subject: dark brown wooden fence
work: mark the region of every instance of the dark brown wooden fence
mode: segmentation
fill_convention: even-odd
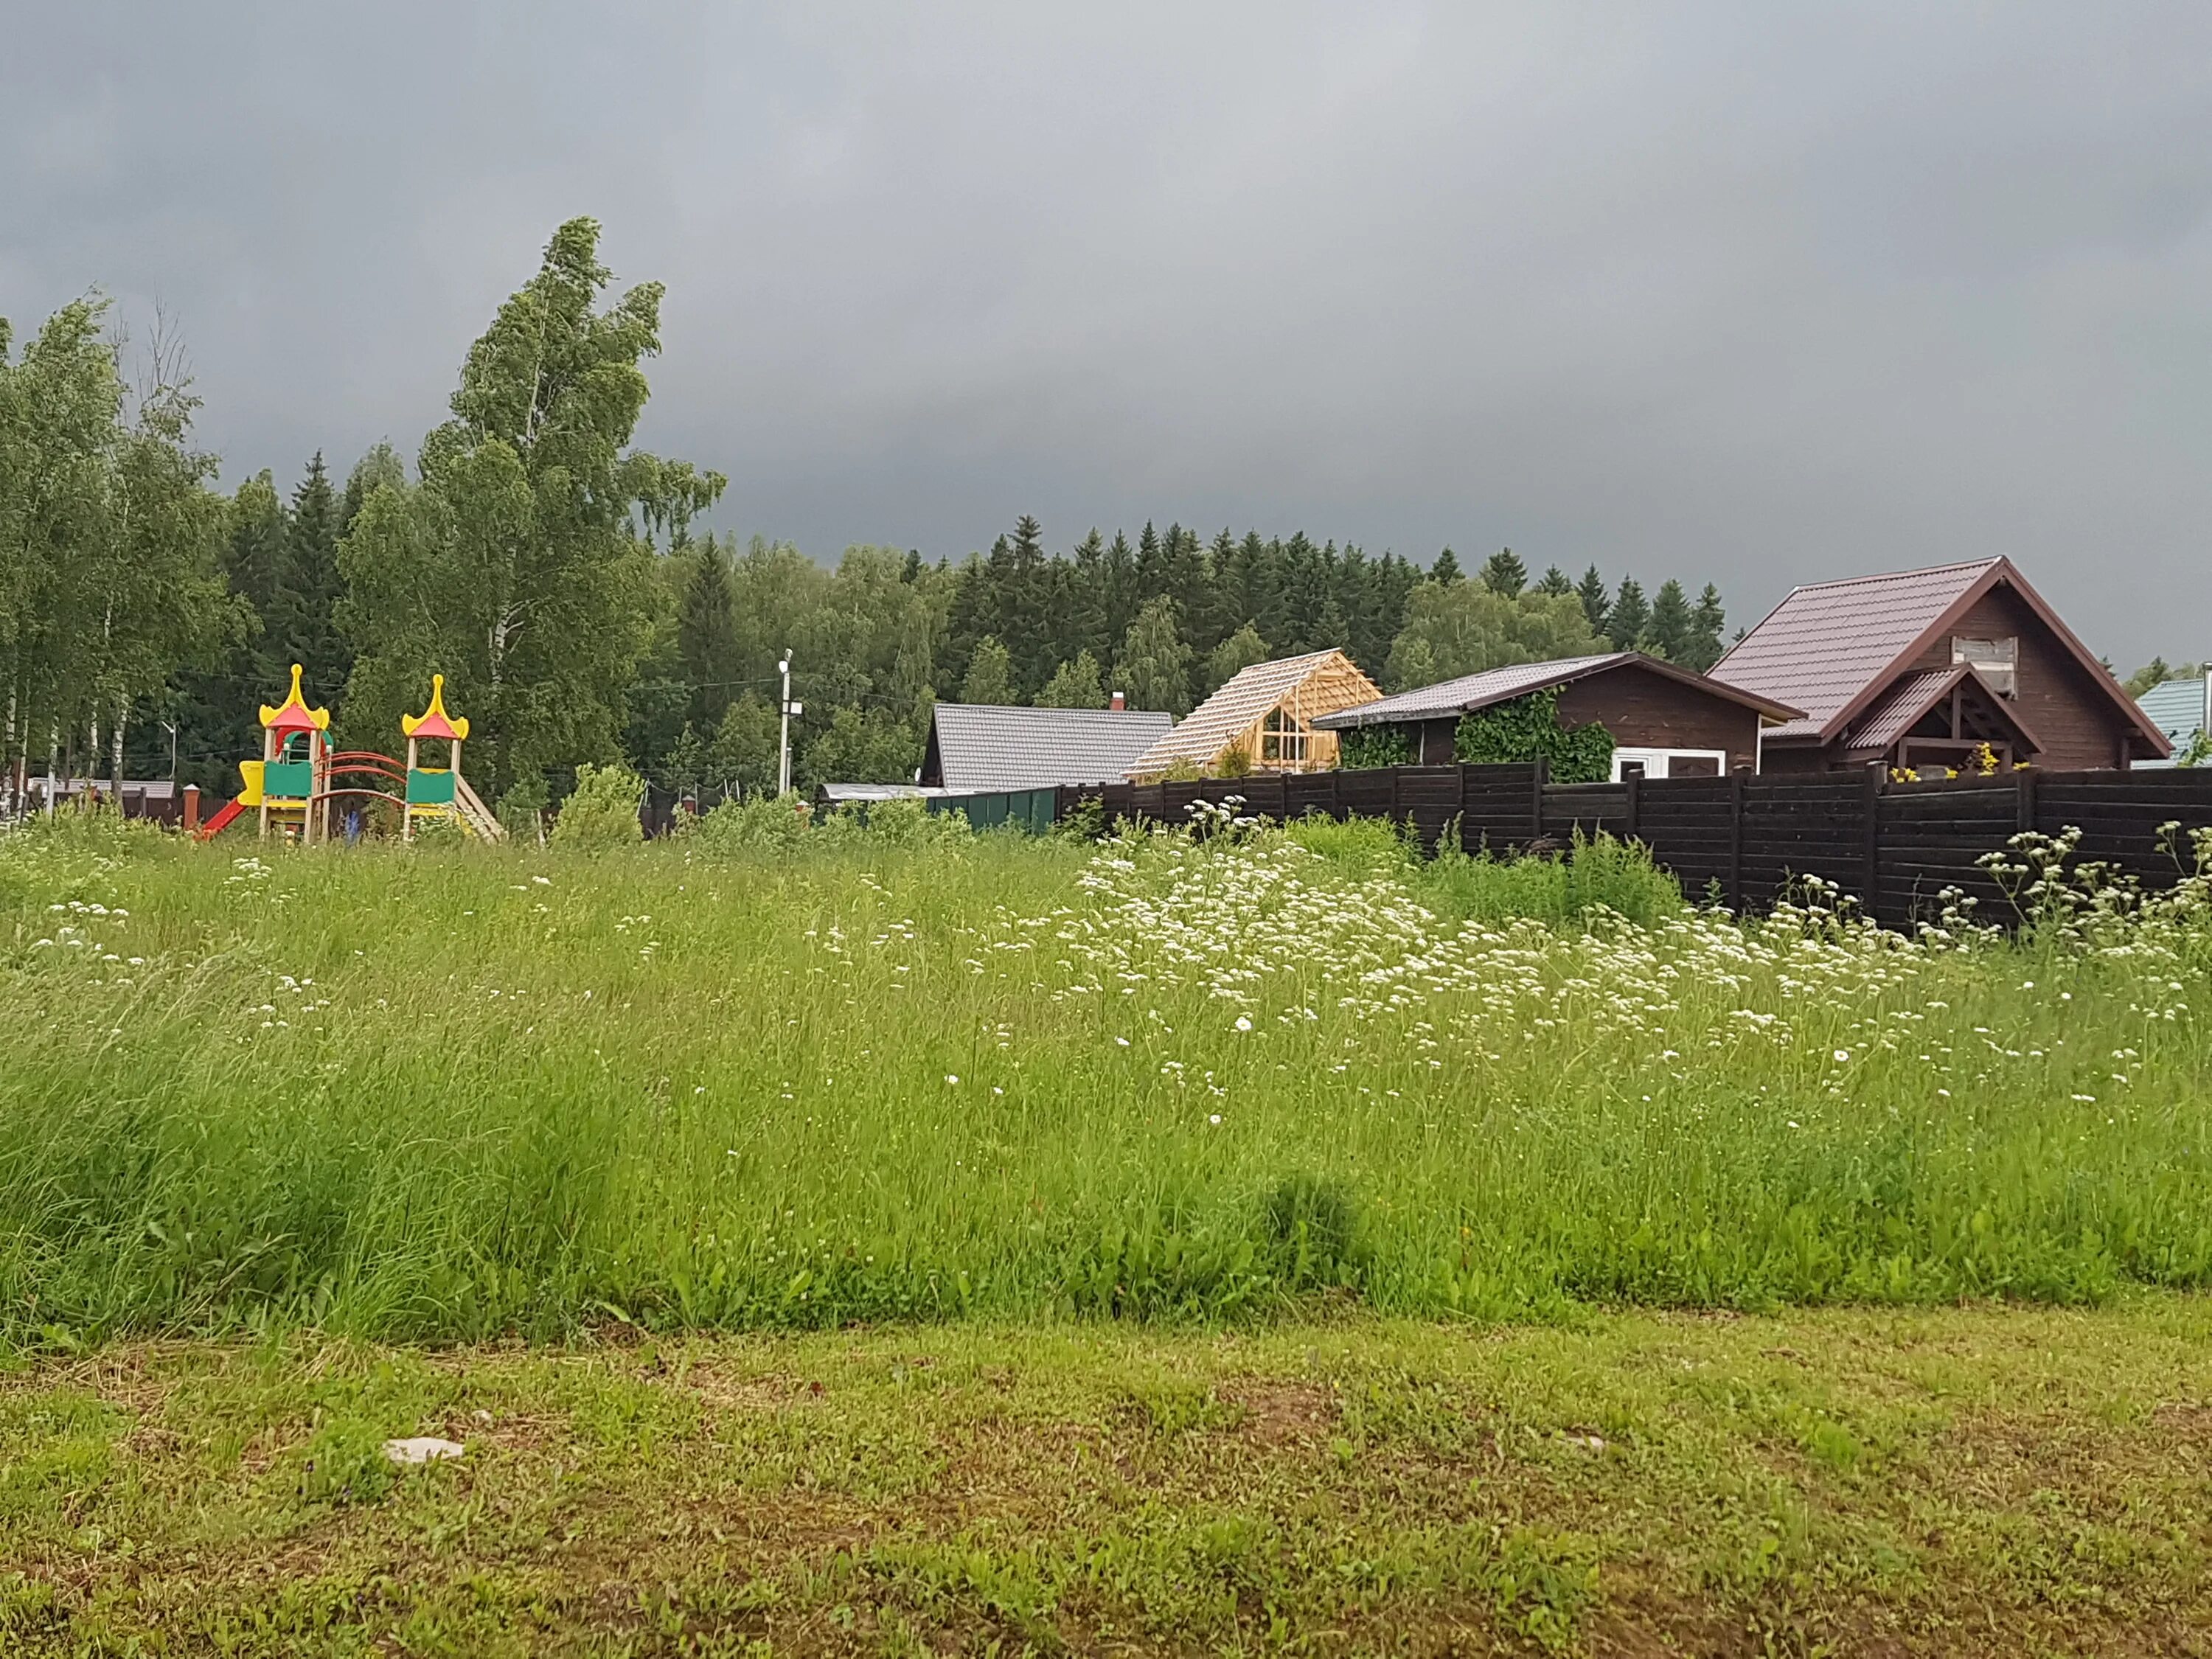
[[[1577,830],[1642,842],[1695,899],[1715,892],[1735,909],[1764,908],[1794,878],[1816,875],[1856,897],[1885,923],[1900,927],[1937,908],[1937,894],[1953,886],[1976,896],[1992,920],[2009,914],[2003,892],[1977,862],[2020,830],[2083,830],[2078,859],[2105,860],[2153,885],[2171,884],[2179,871],[2158,842],[2160,825],[2177,821],[2186,830],[2212,825],[2212,768],[2136,772],[2019,773],[1938,782],[1890,783],[1874,772],[1796,779],[1737,775],[1592,785],[1551,784],[1537,765],[1409,767],[1147,785],[1060,789],[1057,809],[1063,818],[1086,799],[1101,799],[1109,818],[1184,823],[1193,802],[1241,796],[1243,811],[1288,821],[1314,811],[1338,818],[1370,817],[1410,823],[1431,849],[1455,819],[1464,849],[1499,853],[1570,842]]]

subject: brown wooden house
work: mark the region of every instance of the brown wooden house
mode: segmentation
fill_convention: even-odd
[[[1601,725],[1614,739],[1613,778],[1712,776],[1757,767],[1762,726],[1796,718],[1797,708],[1637,652],[1613,653],[1492,669],[1372,702],[1316,720],[1316,726],[1340,732],[1348,729],[1395,726],[1405,731],[1414,764],[1447,764],[1453,762],[1458,723],[1464,715],[1542,690],[1557,690],[1556,719],[1563,727]]]
[[[2004,769],[2022,763],[2061,770],[2119,769],[2170,752],[2165,736],[2013,566],[2001,558],[1799,586],[1712,668],[1711,678],[1803,708],[1804,716],[1765,732],[1763,772],[1791,773],[1879,766],[1918,770],[1970,768],[1984,744]]]

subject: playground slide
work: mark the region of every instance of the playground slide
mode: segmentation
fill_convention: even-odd
[[[456,778],[454,807],[468,827],[487,842],[497,842],[505,839],[506,830],[464,779]]]
[[[210,839],[224,829],[247,808],[247,802],[243,794],[229,801],[213,817],[200,826],[196,832],[196,838],[204,841]]]

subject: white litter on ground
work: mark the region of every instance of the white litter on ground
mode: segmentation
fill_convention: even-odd
[[[405,1465],[417,1465],[436,1461],[462,1458],[465,1449],[462,1444],[441,1437],[426,1436],[388,1440],[383,1443],[383,1454],[391,1462]]]

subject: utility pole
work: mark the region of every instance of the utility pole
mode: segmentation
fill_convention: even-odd
[[[803,714],[803,704],[792,700],[790,693],[790,654],[787,649],[778,664],[781,678],[780,754],[779,763],[779,796],[790,792],[791,784],[789,726],[792,717]]]

